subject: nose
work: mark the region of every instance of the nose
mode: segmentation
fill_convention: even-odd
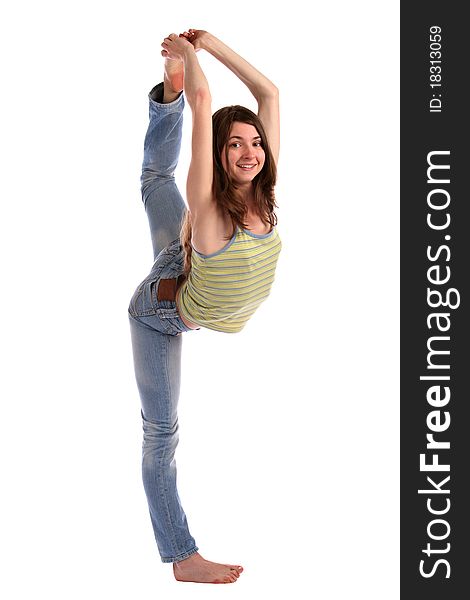
[[[250,148],[248,148],[242,153],[242,157],[245,158],[254,158],[255,155],[252,149]]]

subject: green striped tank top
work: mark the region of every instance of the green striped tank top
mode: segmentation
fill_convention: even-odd
[[[269,233],[261,235],[237,227],[235,233],[229,242],[220,251],[207,255],[199,253],[193,248],[191,256],[191,269],[187,279],[180,288],[179,299],[181,312],[188,320],[203,327],[223,332],[234,333],[241,331],[249,319],[260,305],[268,296],[273,282],[277,262],[282,244],[275,226]]]

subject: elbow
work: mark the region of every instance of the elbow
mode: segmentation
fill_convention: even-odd
[[[274,84],[270,84],[270,85],[262,89],[257,96],[257,100],[275,99],[279,99],[279,90]]]
[[[279,97],[279,90],[273,83],[270,92],[270,94],[275,97]]]

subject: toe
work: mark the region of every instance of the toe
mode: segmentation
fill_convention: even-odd
[[[243,567],[239,565],[227,564],[225,565],[235,570],[239,573],[243,572]]]
[[[237,579],[240,575],[239,572],[237,570],[233,569],[231,569],[231,575],[235,576]]]

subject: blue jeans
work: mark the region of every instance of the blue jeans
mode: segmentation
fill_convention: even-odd
[[[141,413],[143,426],[142,477],[155,537],[162,562],[173,562],[185,559],[199,549],[189,531],[187,521],[177,490],[175,452],[178,441],[178,423],[177,408],[180,386],[182,332],[191,331],[184,323],[178,313],[171,283],[183,272],[183,252],[179,238],[181,221],[186,207],[175,183],[174,174],[180,152],[184,99],[182,92],[172,103],[163,104],[163,82],[149,92],[149,124],[145,139],[141,181],[143,201],[149,221],[154,255],[154,261],[151,271],[134,292],[128,308],[136,380],[141,402]]]

